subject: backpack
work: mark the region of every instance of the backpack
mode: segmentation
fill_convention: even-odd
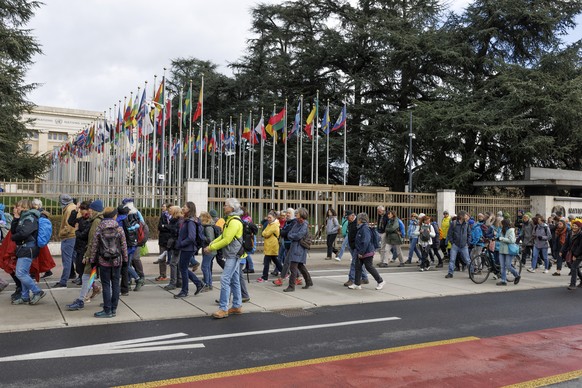
[[[312,237],[310,233],[308,231],[305,236],[300,240],[299,241],[299,245],[303,247],[304,249],[308,250],[311,248],[312,242]]]
[[[250,253],[254,253],[256,250],[256,234],[258,231],[258,227],[251,222],[242,221],[243,225],[243,230],[242,241],[245,252]]]
[[[430,231],[430,226],[426,227],[428,226],[423,225],[422,227],[421,225],[421,230],[419,236],[419,240],[423,242],[428,242],[431,240]]]
[[[375,228],[371,228],[369,227],[371,234],[371,242],[374,248],[374,250],[376,250],[380,248],[380,239],[378,233]]]
[[[147,242],[149,238],[150,231],[148,225],[144,222],[139,221],[139,227],[137,231],[137,245],[140,246],[144,246]]]
[[[40,217],[38,221],[38,227],[37,244],[39,248],[46,247],[51,238],[53,230],[52,229],[52,223],[48,218],[44,217]]]
[[[120,236],[118,232],[117,227],[107,227],[103,229],[102,228],[98,243],[99,247],[98,251],[100,257],[106,260],[111,261],[121,256],[121,249]]]
[[[208,245],[207,239],[204,232],[204,229],[202,225],[199,221],[193,221],[195,220],[191,221],[193,222],[196,228],[196,238],[195,243],[197,250]]]
[[[128,247],[134,247],[138,246],[138,229],[135,228],[135,225],[140,221],[135,217],[131,217],[127,216],[122,222]]]

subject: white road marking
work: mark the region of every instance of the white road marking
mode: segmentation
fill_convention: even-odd
[[[203,341],[269,334],[306,330],[312,330],[325,328],[346,326],[362,324],[383,322],[402,319],[398,317],[387,317],[381,318],[313,325],[234,333],[197,337],[191,338],[177,338],[188,336],[184,333],[177,333],[159,336],[84,346],[11,356],[4,357],[0,358],[0,362],[20,361],[29,360],[63,358],[102,355],[142,352],[191,349],[196,348],[205,348],[204,344],[199,342]]]

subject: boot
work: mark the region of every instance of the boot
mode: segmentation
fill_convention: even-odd
[[[287,292],[294,292],[295,290],[295,288],[291,286],[288,286],[287,288],[282,291]]]

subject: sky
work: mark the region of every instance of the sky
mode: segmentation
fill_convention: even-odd
[[[148,89],[153,88],[154,74],[160,80],[165,68],[169,69],[172,59],[193,57],[218,64],[220,72],[230,75],[228,64],[237,60],[243,55],[247,40],[251,38],[250,27],[251,20],[250,9],[259,2],[252,0],[216,0],[212,1],[170,0],[164,2],[148,0],[44,0],[45,4],[35,11],[35,15],[26,27],[30,29],[42,47],[43,54],[34,57],[34,61],[27,73],[26,82],[41,84],[38,88],[28,95],[28,99],[37,105],[102,112],[113,108],[117,103],[148,82]],[[451,9],[459,13],[471,0],[447,0]],[[568,40],[582,39],[582,25],[569,35]],[[280,3],[280,0],[263,0],[262,3]]]

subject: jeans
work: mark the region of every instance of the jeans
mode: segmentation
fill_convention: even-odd
[[[132,246],[133,250],[130,254],[128,251],[128,273],[130,278],[136,280],[140,278],[140,277],[132,265],[137,251],[140,248],[134,247],[133,248]]]
[[[357,259],[357,263],[355,265],[355,279],[354,283],[357,285],[361,285],[361,281],[363,272],[363,265],[369,273],[373,276],[377,283],[383,282],[383,280],[376,269],[374,268],[372,263],[373,261],[373,256],[362,259]]]
[[[519,273],[514,269],[512,265],[512,261],[515,256],[514,256],[507,254],[501,254],[499,255],[500,259],[501,279],[502,283],[507,283],[506,277],[507,273],[507,269],[508,270],[512,273],[514,277],[518,277]]]
[[[159,273],[161,277],[166,277],[167,275],[167,268],[166,259],[161,260],[163,261],[158,262],[159,269]],[[161,255],[162,254],[169,251],[168,250],[165,246],[163,246],[159,245],[159,250]]]
[[[392,260],[396,260],[394,258],[394,256],[397,256],[400,263],[402,263],[404,262],[401,248],[401,244],[393,245],[388,244],[387,247],[388,246],[393,255],[393,256]]]
[[[340,261],[343,256],[345,250],[348,245],[348,240],[347,236],[345,237],[344,237],[340,250],[337,256],[340,259]]]
[[[180,251],[172,250],[168,252],[168,259],[170,263],[170,280],[169,284],[173,286],[175,286],[179,283],[181,283],[181,275],[179,270],[178,272],[179,252]]]
[[[279,261],[278,262],[277,256],[271,255],[265,255],[264,257],[263,268],[263,272],[262,277],[264,280],[268,280],[269,271],[270,267],[270,263],[272,262],[275,264],[277,272],[282,272],[282,266]]]
[[[533,247],[531,246],[523,246],[522,263],[523,264],[525,265],[527,259],[531,257]]]
[[[100,266],[99,269],[100,277],[103,288],[102,290],[103,294],[103,302],[104,304],[103,309],[107,314],[117,310],[119,300],[120,290],[121,266],[115,267],[106,267]]]
[[[242,306],[240,278],[240,266],[238,258],[226,258],[225,267],[221,276],[221,287],[219,308],[224,311],[228,311],[229,299],[232,291],[233,296],[233,308],[239,308]]]
[[[541,251],[542,257],[543,257],[545,266],[544,267],[545,270],[549,269],[548,251],[548,247],[542,248],[538,248],[534,246],[533,251],[532,266],[531,268],[535,270],[537,266],[538,258]]]
[[[327,237],[326,241],[327,245],[327,257],[332,257],[332,254],[335,250],[337,253],[337,249],[336,251],[334,244],[337,237],[337,233],[333,234],[328,234]]]
[[[193,251],[181,251],[180,254],[179,265],[182,282],[181,293],[187,294],[189,289],[188,284],[188,278],[195,284],[197,288],[203,286],[203,284],[193,272],[189,270],[188,265],[193,254]]]
[[[61,248],[62,262],[63,268],[61,277],[59,283],[64,286],[66,286],[71,274],[72,267],[74,258],[74,249],[76,238],[70,238],[61,241]]]
[[[246,266],[247,270],[252,271],[254,271],[254,264],[251,255],[247,253],[246,262]]]
[[[410,245],[409,250],[408,261],[411,262],[412,260],[413,255],[415,252],[417,256],[421,261],[422,259],[422,255],[419,251],[417,247],[418,243],[418,238],[415,237],[410,239]]]
[[[350,269],[348,277],[348,281],[352,281],[353,282],[355,281],[356,267],[356,261],[359,260],[355,254],[355,252],[350,249],[350,252],[352,256],[351,264],[350,265]],[[368,279],[368,274],[366,270],[364,269],[362,273],[362,277],[363,281]]]
[[[20,280],[21,284],[21,295],[22,299],[26,301],[30,300],[30,290],[33,294],[37,294],[41,292],[41,289],[37,285],[30,275],[30,269],[33,259],[31,258],[22,257],[17,259],[16,268],[16,277]]]
[[[204,254],[203,257],[202,261],[201,268],[203,275],[203,281],[206,285],[211,286],[212,286],[212,262],[215,256],[211,254],[209,255]]]
[[[429,257],[429,253],[433,253],[431,251],[431,245],[421,246],[419,243],[418,247],[419,246],[421,251],[421,255],[420,268],[426,268],[430,267]]]
[[[239,271],[240,281],[239,281],[241,293],[241,297],[244,299],[250,298],[246,285],[246,283],[243,270],[244,268],[244,264],[240,263],[239,266]]]
[[[465,246],[461,248],[454,244],[453,243],[450,252],[450,257],[448,273],[452,275],[453,274],[456,260],[457,254],[460,253],[462,257],[463,262],[468,266],[470,263],[468,248],[468,246]]]

